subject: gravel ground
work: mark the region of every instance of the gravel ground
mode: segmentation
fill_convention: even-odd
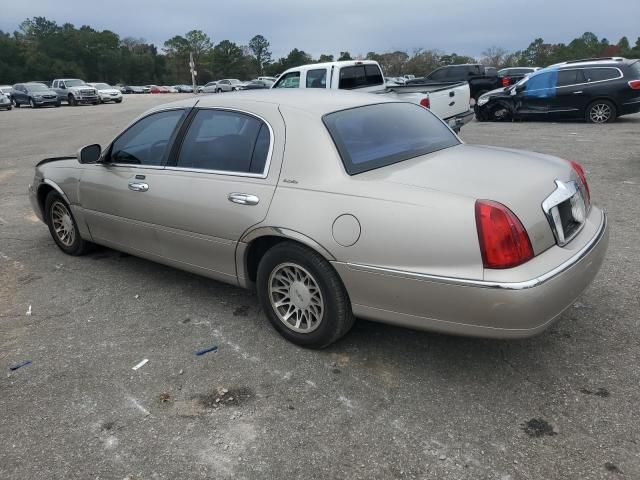
[[[350,334],[327,351],[308,351],[288,343],[271,328],[250,292],[106,249],[81,257],[68,257],[56,248],[45,226],[32,213],[26,193],[36,162],[47,156],[73,152],[83,144],[107,141],[137,114],[178,95],[125,97],[124,104],[0,112],[0,368],[0,479],[350,478],[561,479],[640,478],[640,341],[638,337],[640,276],[640,114],[603,126],[569,123],[468,124],[462,132],[466,142],[530,149],[579,161],[586,167],[594,200],[610,212],[611,238],[607,259],[594,283],[552,329],[537,338],[520,341],[495,341],[445,336],[359,321]],[[193,352],[213,346],[219,350],[198,356]],[[9,368],[27,359],[33,362],[13,372]],[[150,360],[136,371],[131,368],[144,359]]]

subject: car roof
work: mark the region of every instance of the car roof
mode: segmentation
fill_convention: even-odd
[[[158,106],[150,111],[157,111],[172,108],[178,108],[183,107],[188,108],[194,106],[194,100],[197,100],[197,106],[203,108],[234,108],[239,101],[245,106],[249,103],[263,104],[265,103],[297,109],[319,116],[336,111],[377,103],[390,103],[394,100],[381,96],[374,96],[370,93],[357,93],[357,92],[321,89],[269,89],[267,90],[253,90],[236,92],[232,95],[206,95],[195,99],[191,98]]]
[[[605,57],[603,58],[584,59],[564,62],[563,62],[552,65],[547,68],[555,67],[553,68],[566,69],[580,67],[618,67],[631,64],[635,62],[635,59],[628,59],[621,57]]]

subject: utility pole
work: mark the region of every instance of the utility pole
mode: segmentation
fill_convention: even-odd
[[[193,58],[193,54],[194,53],[190,52],[190,60],[189,65],[191,74],[193,91],[195,93],[197,93],[197,89],[196,80],[197,72],[195,69],[195,64]]]

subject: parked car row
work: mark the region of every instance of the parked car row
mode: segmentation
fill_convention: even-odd
[[[109,102],[122,103],[122,94],[120,90],[105,83],[88,83],[80,79],[64,78],[51,81],[33,81],[11,85],[0,86],[0,108],[5,108],[9,110],[13,107],[29,106],[33,108],[48,106],[60,107],[63,102],[71,106],[82,104],[96,104]]]

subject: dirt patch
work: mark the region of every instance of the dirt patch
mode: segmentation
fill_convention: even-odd
[[[604,465],[605,469],[610,472],[618,474],[622,474],[623,472],[614,464],[610,462],[606,462]]]
[[[605,388],[599,387],[601,388],[596,388],[598,389],[594,391],[584,388],[580,389],[580,392],[586,395],[592,395],[597,396],[602,398],[606,398],[610,396],[610,392]]]
[[[210,411],[232,406],[236,407],[241,406],[254,397],[253,390],[247,387],[227,388],[220,387],[212,392],[208,393],[194,395],[186,400],[172,400],[169,394],[161,394],[159,398],[161,404],[171,405],[174,414],[184,417],[193,417],[202,415]],[[168,396],[163,401],[163,395]]]
[[[557,435],[556,429],[549,423],[543,419],[539,418],[534,418],[522,424],[522,429],[528,436],[533,437],[552,436]]]
[[[233,312],[234,317],[235,316],[239,316],[244,317],[248,316],[249,310],[250,310],[250,306],[243,305],[245,306],[240,306],[236,308]]]

